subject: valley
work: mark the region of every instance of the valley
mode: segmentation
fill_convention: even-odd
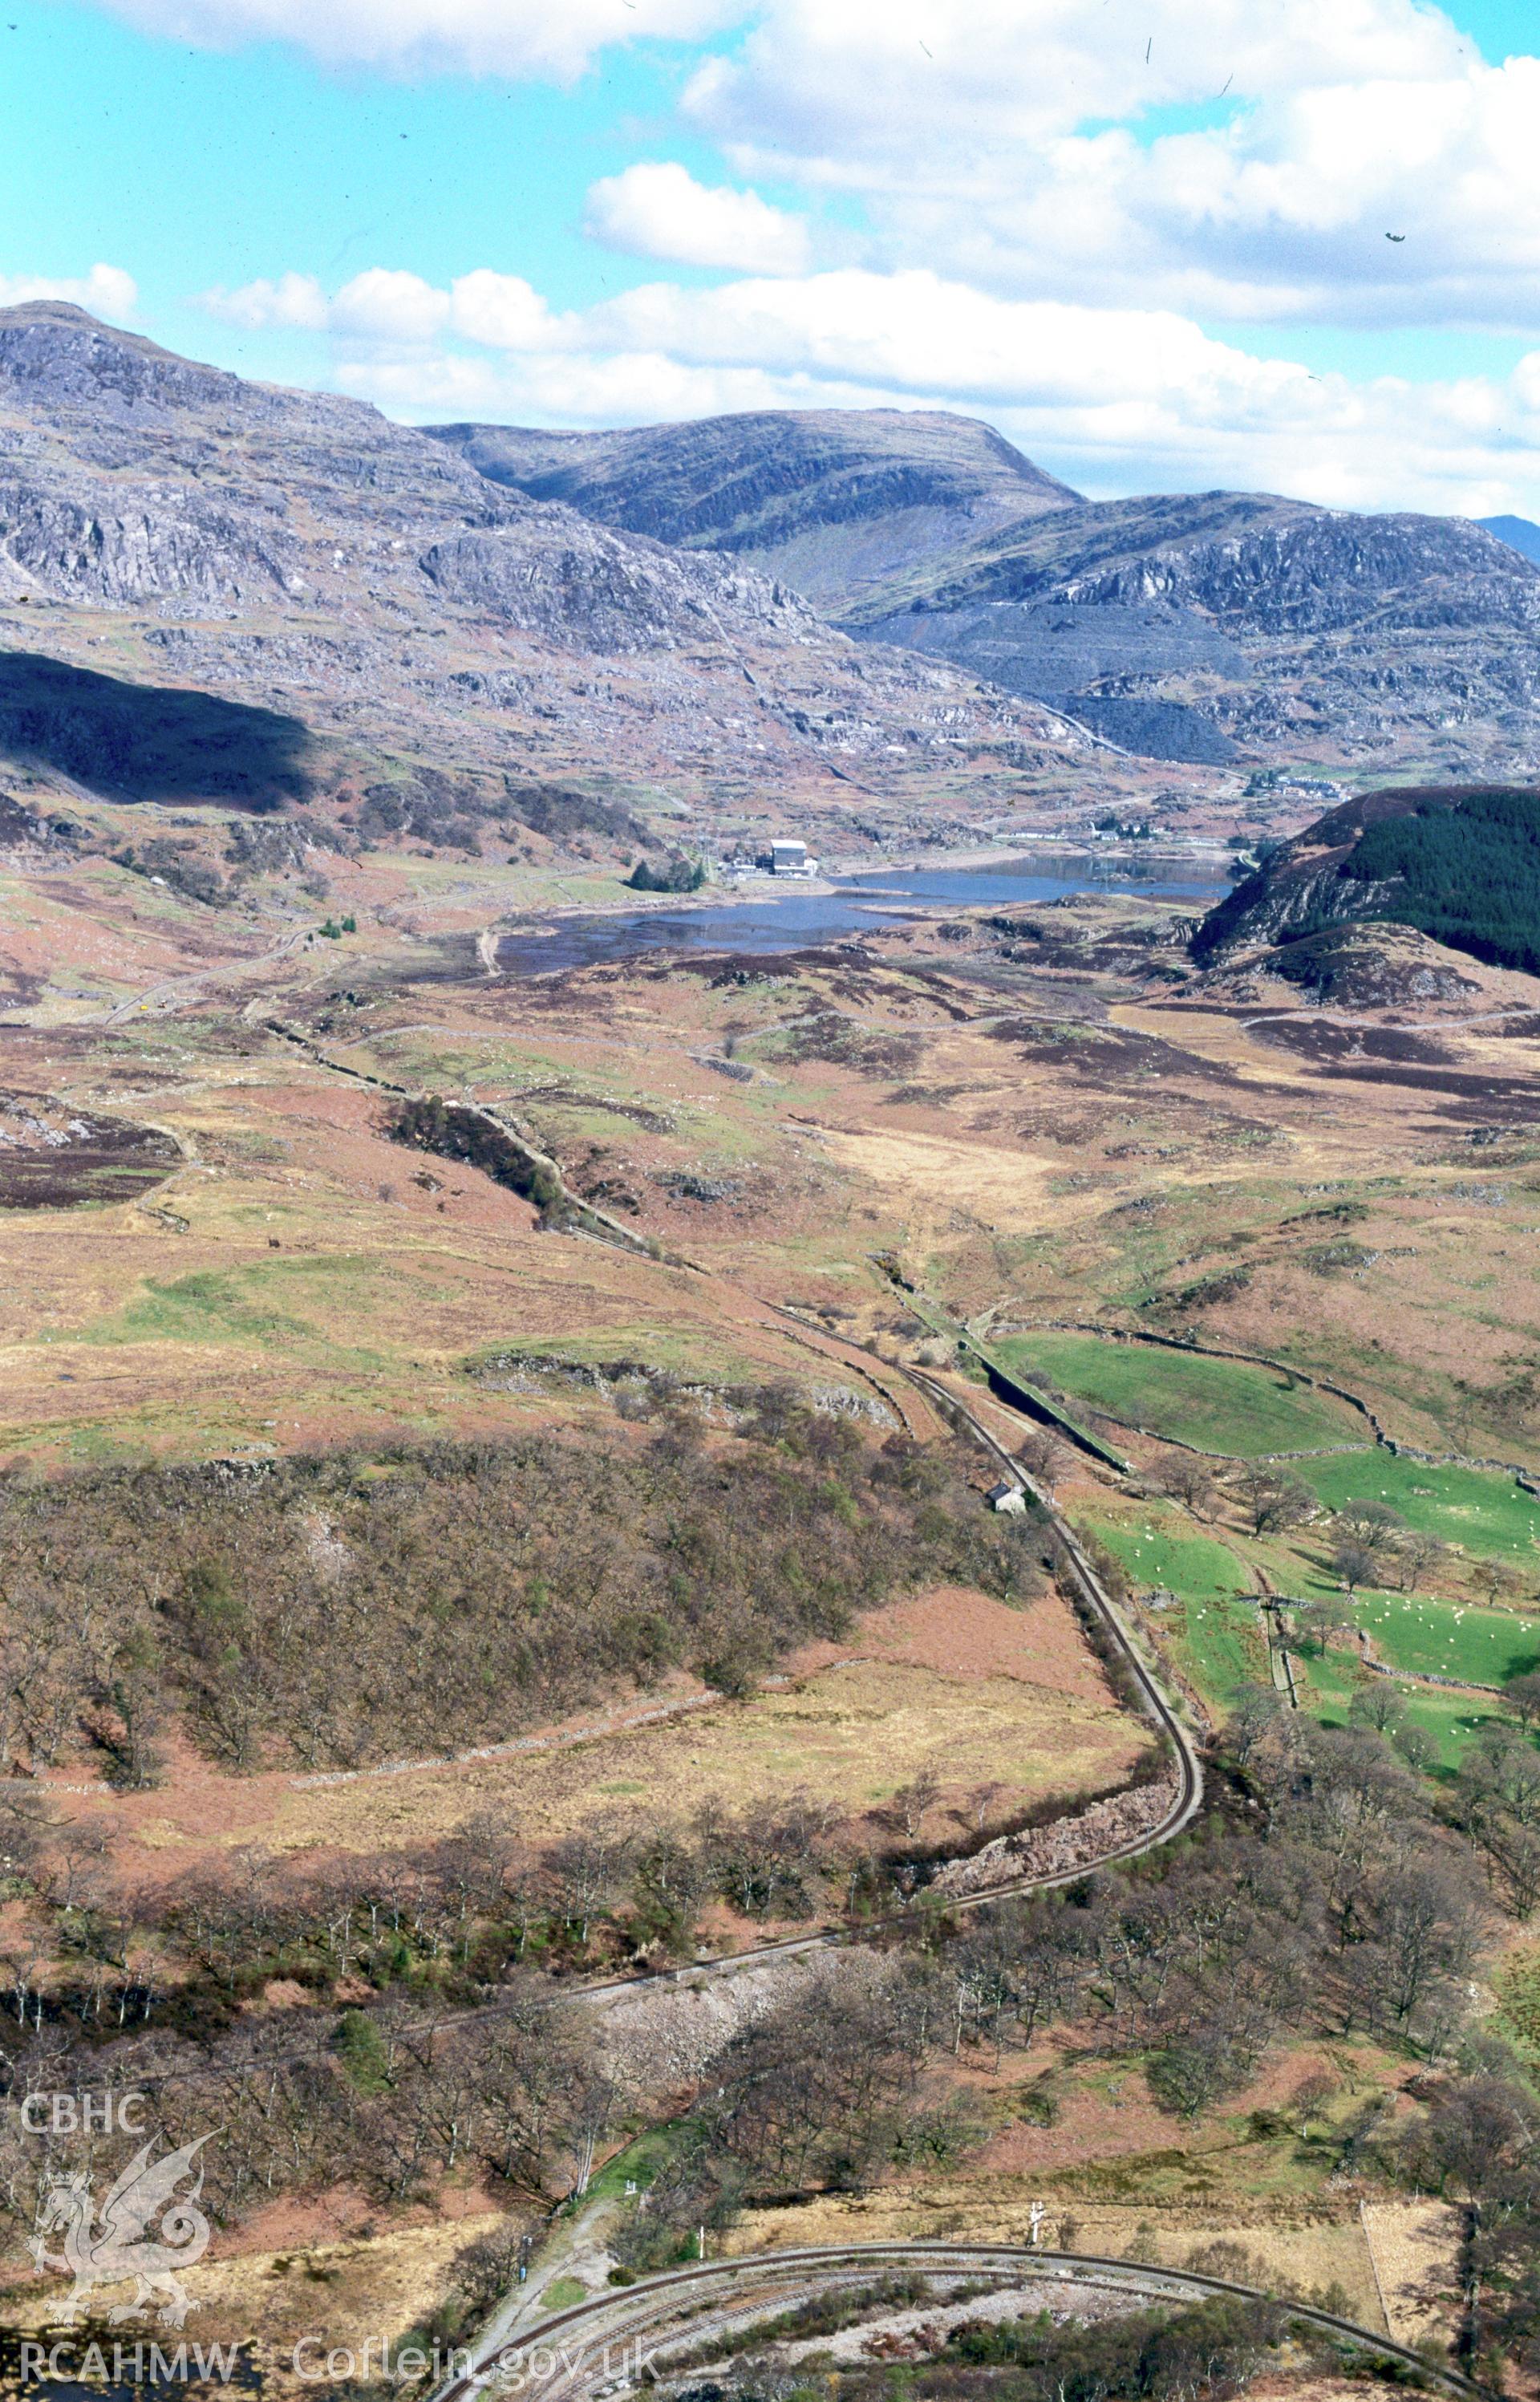
[[[330,2370],[326,2394],[438,2393],[497,2339],[583,2312],[633,2327],[688,2264],[767,2282],[785,2357],[702,2319],[674,2382],[816,2375],[872,2392],[895,2361],[941,2379],[1131,2379],[1120,2344],[1203,2342],[1293,2395],[1385,2375],[1521,2394],[1534,2340],[1530,2150],[1540,1866],[1540,1029],[1527,720],[1446,744],[1389,705],[1361,746],[1347,705],[1316,742],[1210,710],[1237,755],[1158,759],[1014,684],[1004,665],[842,631],[886,595],[1023,611],[1098,684],[1177,607],[1192,676],[1273,678],[1288,643],[1395,646],[1398,628],[1341,618],[1325,512],[1251,513],[1229,600],[1207,580],[1232,518],[1186,502],[1160,518],[1170,587],[1136,591],[1137,507],[1097,504],[1094,597],[1084,502],[957,419],[779,425],[741,489],[731,468],[756,419],[720,421],[716,514],[698,502],[699,428],[598,436],[396,427],[356,404],[240,383],[48,302],[0,312],[0,386],[11,443],[0,716],[0,2023],[12,2093],[135,2091],[165,2150],[199,2143],[211,2240],[186,2287],[262,2393],[314,2391],[294,2348],[316,2328],[421,2354],[407,2378]],[[1529,585],[1486,531],[1381,522],[1434,642],[1526,640]],[[132,2153],[15,2114],[0,2122],[7,2336],[57,2329],[62,2288],[27,2257],[47,2195]],[[1050,2250],[1083,2305],[970,2316],[982,2253]],[[845,2309],[796,2265],[813,2246],[849,2299],[873,2244],[914,2285]],[[747,865],[773,837],[806,841],[820,872],[788,879]],[[1128,706],[1188,709],[1148,659]],[[954,2242],[968,2256],[938,2285],[913,2247]]]
[[[1291,1666],[1304,1718],[1359,1728],[1364,1680],[1332,1557],[1360,1498],[1392,1514],[1351,1613],[1392,1677],[1391,1733],[1422,1732],[1421,1774],[1463,1794],[1468,1760],[1514,1724],[1501,1691],[1531,1670],[1535,1517],[1510,1468],[1534,1456],[1522,1378],[1533,1122],[1501,1099],[1526,1087],[1532,983],[1390,929],[1374,958],[1388,1001],[1316,1002],[1265,964],[1189,966],[1182,903],[1105,890],[1008,909],[938,904],[822,946],[765,952],[651,950],[536,973],[499,965],[496,928],[530,907],[529,869],[335,861],[323,905],[269,872],[293,933],[254,948],[204,903],[117,873],[79,889],[15,877],[11,938],[48,895],[55,970],[1,1034],[20,1175],[7,1213],[7,1455],[13,1511],[75,1488],[149,1500],[156,1478],[225,1462],[175,1543],[215,1595],[251,1594],[251,1558],[219,1582],[221,1499],[309,1456],[313,1526],[347,1558],[356,1484],[469,1446],[598,1445],[606,1480],[681,1442],[709,1459],[824,1424],[859,1448],[943,1438],[927,1386],[950,1389],[1047,1482],[1196,1729],[1210,1736]],[[284,1761],[256,1713],[246,1762],[213,1749],[196,1644],[145,1764],[68,1736],[29,1788],[77,1870],[62,1930],[110,1906],[136,1930],[85,1984],[62,1953],[49,2013],[148,2012],[135,2047],[210,2043],[234,2062],[272,2031],[311,2046],[354,2012],[474,2007],[500,1941],[569,2008],[585,1980],[667,1963],[682,1922],[658,1905],[656,1847],[672,1843],[696,1963],[871,1908],[891,1867],[1083,1807],[1141,1774],[1145,1750],[1052,1578],[1007,1603],[942,1579],[754,1672],[740,1699],[716,1700],[691,1662],[627,1667],[558,1711],[412,1707]],[[1241,2249],[1253,2285],[1288,2273],[1374,2325],[1355,2212],[1301,2188],[1282,2132],[1274,2191],[1244,2142],[1222,2186],[1172,2185],[1160,2109],[1130,2156],[1117,2119],[1063,2157],[1015,2116],[1020,2056],[970,2035],[958,2102],[991,2133],[977,2164],[883,2178],[846,2231],[994,2230],[1030,2201],[1074,2221],[1079,2247],[1181,2262],[1217,2243]],[[319,2272],[430,2317],[477,2231],[504,2224],[495,2185],[450,2174],[464,2243],[402,2253],[423,2203],[356,2204],[311,2136],[301,2252]],[[621,1235],[564,1231],[480,1167],[391,1139],[401,1091],[491,1108]],[[293,2312],[266,2216],[232,2200],[205,2283],[214,2328],[263,2329],[269,2377]],[[1292,2030],[1203,2124],[1209,2146],[1327,2047],[1343,2101],[1405,2076],[1382,2031]],[[26,1157],[72,1158],[49,1129],[112,1121],[160,1140],[153,1181],[128,1193],[35,1184]],[[1026,2067],[1068,2125],[1133,2064],[1073,2019]],[[1106,1470],[988,1396],[978,1356],[1027,1378],[1130,1464]],[[615,2056],[639,2102],[687,2030],[648,2022]],[[745,2219],[740,2243],[803,2241],[807,2209]],[[1268,1477],[1307,1487],[1310,1510],[1267,1523]],[[1419,1684],[1436,1662],[1489,1691]],[[990,1466],[958,1459],[973,1511]],[[364,1933],[392,1891],[384,1952]],[[587,868],[595,901],[629,897]],[[234,1898],[255,1871],[259,1915]]]

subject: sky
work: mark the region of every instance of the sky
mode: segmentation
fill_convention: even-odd
[[[1540,0],[0,0],[0,302],[63,297],[174,349],[252,376],[345,392],[400,418],[596,427],[769,407],[948,407],[984,420],[1088,495],[1241,486],[1354,508],[1540,516]]]

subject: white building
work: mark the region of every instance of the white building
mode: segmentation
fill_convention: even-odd
[[[809,857],[804,842],[793,839],[772,840],[766,863],[772,875],[815,877],[818,871],[818,861]]]

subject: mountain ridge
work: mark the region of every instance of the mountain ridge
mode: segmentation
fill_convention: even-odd
[[[1400,512],[1356,516],[1272,495],[1216,491],[1086,504],[986,536],[967,559],[946,559],[842,613],[842,622],[874,640],[905,642],[1088,718],[1110,735],[1153,703],[1174,712],[1177,756],[1212,756],[1217,738],[1229,752],[1279,753],[1341,765],[1441,756],[1456,772],[1522,772],[1540,762],[1540,568],[1474,522]],[[1078,649],[1088,672],[1079,683],[1067,673]]]
[[[251,382],[106,326],[68,304],[43,301],[0,311],[0,643],[21,666],[0,676],[0,753],[45,759],[65,706],[55,676],[45,708],[28,660],[141,687],[222,694],[305,726],[310,786],[354,803],[370,779],[449,777],[479,808],[510,779],[568,774],[763,815],[763,785],[834,803],[852,783],[876,797],[1041,774],[1060,781],[1091,746],[1043,708],[1015,703],[945,663],[859,646],[789,585],[728,557],[671,547],[491,482],[443,444],[351,398]]]
[[[1498,532],[1471,519],[1333,510],[1277,494],[1215,490],[1089,502],[1040,471],[980,421],[925,411],[785,411],[579,435],[469,425],[429,430],[502,486],[560,496],[603,521],[632,524],[686,549],[761,559],[858,638],[914,650],[1061,711],[1135,753],[1213,765],[1286,757],[1336,766],[1519,774],[1540,764],[1540,566]]]
[[[1499,515],[1477,519],[1476,523],[1527,559],[1540,565],[1540,525],[1532,520],[1512,515]]]
[[[983,421],[943,411],[854,409],[746,412],[669,425],[577,434],[471,424],[432,426],[424,430],[502,487],[568,504],[600,521],[686,549],[719,549],[793,584],[818,605],[845,601],[852,589],[887,581],[908,566],[1038,512],[1078,504],[1080,496],[1040,469]]]

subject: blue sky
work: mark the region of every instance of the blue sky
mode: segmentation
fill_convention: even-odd
[[[1353,505],[1540,510],[1540,62],[1534,0],[0,0],[6,139],[0,145],[0,289],[8,299],[53,290],[240,372],[347,390],[406,418],[471,415],[555,423],[620,422],[752,406],[950,406],[987,417],[1057,472],[1093,492],[1248,482]]]

